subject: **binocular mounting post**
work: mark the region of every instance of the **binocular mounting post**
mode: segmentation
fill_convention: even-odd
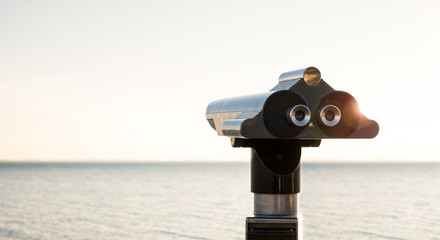
[[[232,147],[251,147],[251,190],[254,194],[254,216],[246,218],[246,240],[302,240],[301,216],[299,208],[300,177],[301,171],[300,161],[301,151],[301,147],[318,147],[320,144],[320,140],[302,140],[280,139],[253,139],[231,138]]]

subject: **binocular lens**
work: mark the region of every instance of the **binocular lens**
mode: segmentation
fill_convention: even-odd
[[[328,105],[324,107],[323,107],[320,113],[320,117],[322,122],[327,126],[334,126],[338,124],[341,118],[341,112],[338,107],[337,107],[334,105]]]
[[[306,125],[310,120],[311,116],[311,113],[308,107],[304,105],[297,105],[293,107],[292,107],[289,112],[288,115],[289,122],[290,122],[297,126],[302,127]]]
[[[325,116],[326,120],[331,121],[333,121],[335,118],[335,113],[332,111],[327,111],[325,114]]]
[[[304,111],[300,110],[296,112],[295,115],[295,119],[299,121],[300,121],[304,120],[305,116],[305,115]]]

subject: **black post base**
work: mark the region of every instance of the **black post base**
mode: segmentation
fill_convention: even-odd
[[[246,240],[300,240],[298,224],[299,222],[297,218],[273,218],[251,217],[247,217],[246,220]]]

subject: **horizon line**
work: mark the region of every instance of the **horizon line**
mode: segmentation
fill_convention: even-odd
[[[37,160],[33,159],[21,160],[16,160],[0,159],[0,164],[16,163],[17,164],[80,164],[78,163],[91,164],[125,164],[160,163],[250,163],[250,159],[246,159],[220,160],[217,159],[213,160],[185,160],[187,159],[179,160],[175,159],[163,160],[118,160],[120,159],[112,160],[107,159],[105,160]],[[387,160],[373,160],[369,161],[361,160],[357,161],[339,160],[301,160],[301,163],[310,164],[377,164],[417,164],[436,163],[440,163],[440,160],[397,160]]]

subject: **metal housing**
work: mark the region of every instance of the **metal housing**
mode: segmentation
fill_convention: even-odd
[[[379,126],[375,121],[367,119],[358,109],[358,105],[355,99],[348,93],[335,90],[322,79],[319,70],[313,67],[284,73],[280,75],[279,83],[268,92],[240,97],[223,99],[211,102],[207,108],[206,117],[212,128],[216,130],[218,134],[234,138],[267,139],[301,139],[306,140],[330,138],[373,138],[378,134]],[[297,126],[293,124],[285,117],[295,105],[305,105],[310,109],[311,115],[309,123],[305,126]],[[320,120],[320,112],[326,105],[332,105],[340,109],[341,114],[339,122],[333,126],[329,126]]]

